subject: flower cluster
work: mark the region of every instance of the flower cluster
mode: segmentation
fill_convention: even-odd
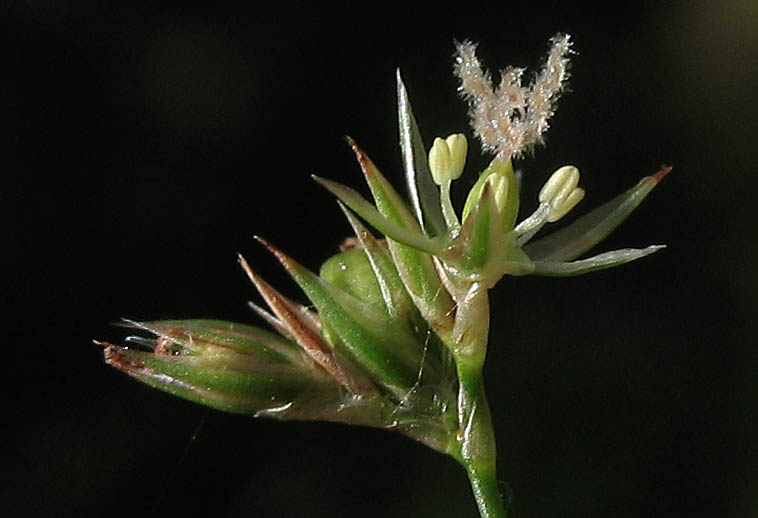
[[[355,235],[352,245],[328,260],[317,275],[259,237],[308,297],[309,307],[289,300],[262,279],[240,255],[239,262],[269,309],[250,303],[252,307],[276,332],[230,322],[203,320],[127,322],[129,326],[153,334],[155,338],[129,337],[125,346],[104,344],[106,362],[151,386],[221,410],[285,419],[336,421],[397,430],[457,459],[467,470],[483,517],[503,516],[495,476],[495,447],[482,377],[489,327],[488,291],[505,275],[576,275],[629,262],[659,250],[661,246],[617,250],[581,259],[637,207],[670,168],[645,178],[625,192],[544,238],[534,239],[541,229],[567,215],[583,198],[578,168],[564,165],[552,174],[540,190],[534,211],[519,221],[520,185],[511,160],[540,140],[567,77],[569,36],[555,36],[544,68],[529,86],[521,85],[522,68],[504,69],[499,86],[494,90],[489,75],[481,70],[473,43],[459,43],[455,67],[464,97],[470,104],[473,132],[495,157],[472,186],[461,211],[452,206],[450,185],[464,173],[469,144],[462,133],[437,139],[426,149],[399,72],[397,86],[400,140],[409,199],[403,198],[356,143],[348,138],[373,198],[373,204],[349,187],[320,177],[315,180],[335,195]],[[362,221],[383,235],[375,237]]]

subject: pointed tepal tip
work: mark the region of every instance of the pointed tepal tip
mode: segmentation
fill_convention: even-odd
[[[672,166],[662,166],[660,170],[652,176],[656,183],[658,182],[671,172],[672,168]]]
[[[106,363],[128,374],[133,375],[139,371],[143,371],[147,368],[144,363],[133,357],[128,356],[128,350],[114,345],[108,345],[104,351],[104,359]]]
[[[660,245],[650,245],[644,249],[645,253],[644,255],[649,255],[667,248],[667,245],[663,244],[658,244]]]
[[[258,278],[257,276],[241,253],[238,253],[238,262],[241,267],[250,280],[254,285],[258,285]]]
[[[402,78],[400,68],[396,68],[396,92],[401,135],[403,134],[404,129],[404,125],[409,124],[408,117],[412,117],[409,102],[407,90]]]
[[[365,154],[352,137],[348,135],[344,136],[345,141],[354,153],[359,161],[360,162],[362,158]]]
[[[288,270],[297,263],[279,249],[260,236],[255,235],[254,238],[261,244]]]
[[[246,260],[243,255],[239,252],[237,252],[237,258],[238,262],[243,269],[249,269],[249,266]]]
[[[400,94],[404,95],[405,93],[405,86],[402,77],[400,67],[396,68],[396,81],[398,94]]]
[[[266,248],[268,251],[275,255],[278,250],[273,247],[266,239],[259,235],[254,235],[253,238]]]
[[[365,152],[359,147],[354,139],[349,136],[345,136],[345,140],[352,150],[366,179],[374,177],[375,175],[376,168]]]
[[[337,186],[336,182],[327,179],[323,177],[319,176],[315,174],[311,174],[311,179],[313,180],[332,194],[336,196],[335,186]]]

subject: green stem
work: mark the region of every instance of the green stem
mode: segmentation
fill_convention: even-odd
[[[496,469],[496,449],[493,426],[485,393],[482,373],[487,347],[489,320],[489,308],[487,290],[477,285],[470,285],[456,316],[456,328],[452,350],[455,361],[459,383],[458,404],[458,430],[457,439],[460,450],[458,459],[467,471],[475,499],[482,518],[506,518],[507,514],[497,486]]]
[[[491,469],[471,466],[465,466],[467,471],[472,489],[480,514],[481,518],[507,518],[507,512],[498,488],[495,472]]]
[[[506,518],[507,514],[497,485],[496,470],[496,449],[493,427],[485,393],[480,368],[476,374],[464,368],[458,372],[462,387],[459,394],[459,418],[460,422],[459,439],[461,450],[460,460],[467,472],[475,499],[482,518]]]

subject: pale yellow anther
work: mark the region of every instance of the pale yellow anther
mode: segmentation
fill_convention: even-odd
[[[467,154],[467,138],[462,134],[452,134],[446,138],[446,142],[450,151],[451,162],[450,165],[450,176],[451,180],[455,180],[461,176],[464,168]]]
[[[538,200],[541,202],[551,202],[553,199],[561,197],[565,198],[578,184],[580,174],[577,168],[573,166],[563,166],[555,171],[550,177],[539,192]]]
[[[538,198],[540,202],[549,205],[549,212],[547,218],[548,223],[557,221],[567,214],[584,197],[584,193],[583,189],[577,187],[579,180],[580,174],[577,168],[573,166],[563,166],[554,172],[545,184],[540,191]]]
[[[465,162],[467,150],[467,142],[465,136],[461,134],[455,134],[448,136],[445,140],[436,137],[428,156],[429,166],[434,182],[438,185],[442,185],[461,176]]]
[[[434,141],[428,156],[429,167],[434,181],[437,185],[442,185],[448,178],[447,173],[450,167],[451,160],[449,147],[446,141],[438,137]]]
[[[559,207],[555,208],[552,207],[547,219],[548,222],[553,222],[557,221],[567,214],[571,210],[584,198],[585,192],[582,188],[575,188],[563,201]]]
[[[498,211],[503,209],[507,200],[508,188],[508,180],[504,175],[493,173],[487,178],[486,182],[490,187],[493,193]]]

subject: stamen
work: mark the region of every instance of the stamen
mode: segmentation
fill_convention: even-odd
[[[579,170],[573,166],[563,166],[554,172],[540,191],[538,198],[541,203],[548,203],[550,206],[550,211],[547,217],[547,222],[553,222],[557,221],[567,214],[584,197],[584,193],[583,189],[577,187],[580,176]]]
[[[539,205],[534,213],[517,225],[515,231],[520,235],[517,241],[519,245],[524,245],[548,222],[552,223],[561,219],[583,199],[585,193],[583,189],[577,187],[580,176],[579,170],[573,166],[563,166],[554,172],[543,186],[538,195]]]
[[[549,203],[544,202],[539,204],[537,208],[532,214],[517,225],[514,230],[519,236],[517,239],[517,243],[521,246],[527,243],[544,225],[550,212],[550,207]]]
[[[460,177],[464,168],[467,151],[467,140],[463,134],[453,134],[444,139],[436,138],[429,152],[428,159],[429,167],[434,181],[440,188],[440,203],[447,226],[454,231],[461,227],[451,201],[450,196],[450,186],[452,181]]]

